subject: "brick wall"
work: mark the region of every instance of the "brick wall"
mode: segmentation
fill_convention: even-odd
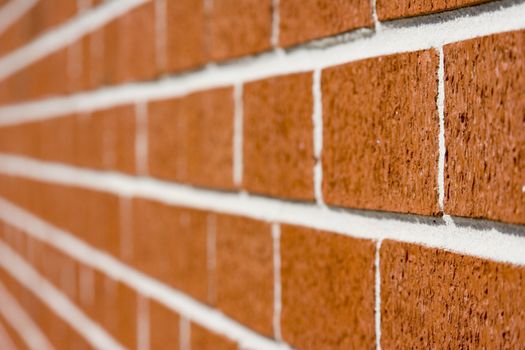
[[[366,0],[128,0],[124,1],[0,0],[0,349],[215,349],[353,349],[455,348],[524,349],[525,345],[525,3],[515,0],[488,1]]]

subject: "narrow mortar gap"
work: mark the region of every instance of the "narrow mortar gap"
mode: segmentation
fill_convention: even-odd
[[[149,330],[150,326],[149,313],[149,301],[145,296],[139,295],[137,302],[137,350],[149,350],[150,346],[150,337]]]
[[[240,186],[242,182],[243,162],[243,83],[237,83],[234,87],[233,97],[234,101],[233,142],[233,181],[236,186]]]
[[[273,251],[274,279],[274,303],[273,324],[274,336],[276,340],[280,341],[282,340],[281,327],[280,319],[281,319],[282,302],[281,297],[282,297],[281,274],[281,263],[280,238],[281,234],[280,230],[280,226],[277,222],[272,225]]]
[[[136,169],[138,174],[144,176],[148,174],[148,124],[148,117],[147,102],[138,102],[135,107],[136,124],[135,155]]]
[[[156,59],[157,67],[160,67],[161,72],[164,72],[167,68],[167,35],[166,31],[167,25],[167,5],[166,0],[155,0],[155,29]]]
[[[377,11],[376,0],[370,0],[371,7],[372,13],[372,18],[374,26],[374,30],[377,32],[381,31],[382,29],[381,23],[378,18],[377,13]]]
[[[79,284],[80,286],[79,291],[79,295],[80,303],[84,306],[91,308],[94,304],[95,299],[94,290],[94,280],[95,278],[94,273],[95,273],[93,269],[83,264],[79,264]]]
[[[280,31],[279,33],[280,19],[279,7],[280,5],[280,0],[272,0],[272,25],[271,40],[271,44],[273,48],[278,48],[279,43],[279,39]]]
[[[207,264],[208,286],[208,302],[212,305],[214,305],[216,301],[216,214],[208,214],[207,221]]]
[[[438,167],[438,175],[437,179],[438,187],[438,202],[439,208],[445,215],[444,208],[445,187],[444,183],[445,161],[446,148],[445,139],[444,107],[445,96],[444,69],[444,62],[443,45],[437,48],[439,56],[438,77],[438,85],[437,106],[439,121],[439,144]]]
[[[321,78],[322,73],[321,69],[316,69],[313,74],[313,85],[312,89],[313,95],[313,101],[314,105],[312,118],[313,122],[313,136],[315,165],[314,166],[314,196],[317,204],[324,206],[322,191],[322,160],[321,156],[322,152],[323,136],[322,103]]]
[[[376,345],[376,350],[381,350],[381,293],[380,289],[381,285],[380,268],[380,251],[382,240],[378,240],[376,244],[375,259],[374,268],[375,266],[375,323]]]
[[[191,336],[190,321],[185,317],[180,316],[179,327],[179,339],[180,343],[179,346],[180,350],[191,350],[191,346],[190,341]]]

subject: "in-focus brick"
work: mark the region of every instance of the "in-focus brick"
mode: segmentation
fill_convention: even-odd
[[[478,38],[444,46],[445,62],[445,138],[447,153],[445,169],[445,212],[454,215],[489,219],[521,224],[525,224],[525,101],[523,93],[525,89],[525,31],[517,31]]]
[[[372,26],[372,12],[369,0],[353,0],[349,1],[343,0],[315,0],[311,1],[295,0],[280,0],[279,5],[279,42],[280,46],[289,46],[307,41],[337,34],[357,28]]]
[[[379,20],[388,20],[403,17],[409,17],[445,11],[459,8],[471,5],[475,5],[486,2],[491,0],[411,0],[401,0],[397,1],[383,0],[377,0],[376,5],[377,16]]]
[[[301,200],[313,200],[314,195],[313,174],[314,161],[313,148],[313,127],[312,116],[313,112],[312,73],[301,73],[267,79],[249,83],[244,86],[243,97],[244,112],[243,131],[243,187],[249,191],[269,195]]]
[[[522,347],[525,342],[525,332],[523,326],[525,322],[525,268],[452,253],[437,249],[390,241],[383,241],[381,249],[380,265],[381,269],[381,347],[385,349],[408,348],[451,348],[510,349]]]
[[[375,271],[374,267],[375,251],[375,242],[369,240],[357,239],[336,234],[288,225],[282,225],[281,230],[281,261],[282,303],[281,326],[284,340],[294,347],[301,349],[370,349],[375,347],[374,312],[374,295]]]
[[[133,209],[132,240],[131,244],[132,254],[126,260],[148,274],[189,294],[202,301],[207,301],[208,296],[207,257],[207,216],[205,212],[166,205],[161,203],[138,198],[133,200]]]
[[[76,117],[75,143],[76,161],[78,165],[98,169],[118,171],[128,173],[135,173],[135,149],[136,129],[135,108],[131,105],[125,105],[102,110],[95,111],[90,114],[81,114]]]
[[[437,95],[437,80],[438,56],[434,49],[368,59],[326,69],[322,71],[323,117],[323,194],[325,202],[332,205],[356,208],[433,215],[439,214],[437,185],[438,137],[439,128],[436,99]]]
[[[206,58],[205,19],[204,2],[191,0],[180,0],[176,1],[166,1],[166,39],[167,69],[169,72],[182,70],[196,67],[205,63]]]
[[[230,87],[195,93],[184,97],[152,102],[148,107],[148,149],[149,171],[152,176],[200,186],[227,189],[233,189],[233,124],[234,120],[233,91]]]
[[[246,218],[218,214],[216,222],[216,258],[217,306],[227,314],[245,324],[249,327],[267,336],[272,336],[273,298],[273,244],[271,230],[271,224]]]
[[[164,306],[153,300],[149,300],[150,340],[150,349],[167,349],[178,350],[180,342],[179,336],[180,322],[180,318],[178,314]]]
[[[272,22],[272,0],[214,0],[211,8],[209,20],[209,54],[212,60],[220,60],[242,56],[257,53],[271,48]]]
[[[230,340],[223,336],[212,332],[194,323],[191,323],[190,338],[191,349],[208,350],[235,350],[240,349],[234,341]]]
[[[107,82],[111,84],[115,84],[132,81],[149,80],[157,75],[156,58],[155,29],[155,11],[154,6],[155,1],[148,1],[111,22],[105,28],[104,37],[105,41],[104,46],[104,56],[106,71]]]

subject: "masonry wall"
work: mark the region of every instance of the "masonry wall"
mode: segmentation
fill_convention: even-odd
[[[411,349],[444,348],[523,349],[525,340],[525,3],[517,0],[486,1],[368,0],[128,0],[124,1],[56,0],[0,0],[0,349],[328,349]]]

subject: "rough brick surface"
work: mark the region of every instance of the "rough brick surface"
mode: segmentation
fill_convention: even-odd
[[[445,88],[445,138],[447,151],[445,185],[445,211],[452,215],[475,217],[525,224],[525,144],[525,100],[522,95],[525,88],[525,31],[517,31],[480,38],[448,45],[444,48],[446,77]]]
[[[377,0],[376,5],[376,9],[379,20],[388,20],[403,17],[408,17],[433,13],[459,8],[471,5],[474,5],[486,2],[491,0],[409,0],[394,1],[384,0]]]
[[[166,17],[167,25],[166,38],[167,70],[171,72],[196,67],[203,64],[206,59],[206,39],[205,35],[206,23],[206,19],[203,1],[186,0],[178,1],[166,1]]]
[[[249,83],[244,86],[243,97],[244,112],[243,149],[243,187],[249,191],[274,196],[286,197],[292,199],[313,200],[313,168],[314,164],[313,147],[313,127],[312,116],[313,112],[312,73],[301,73],[267,79]]]
[[[294,347],[300,349],[369,349],[374,347],[375,342],[374,319],[374,273],[375,243],[371,241],[356,239],[326,232],[293,226],[283,225],[281,229],[281,260],[282,306],[281,323],[283,338]]]
[[[234,120],[233,93],[232,88],[221,88],[193,94],[184,97],[152,102],[148,107],[148,149],[149,171],[152,176],[207,187],[213,187],[227,189],[233,189],[233,124]]]
[[[273,333],[272,327],[273,305],[273,244],[270,224],[245,218],[222,215],[216,217],[216,256],[217,306],[227,314],[245,324],[251,328],[270,337]]]
[[[368,59],[326,69],[322,73],[323,113],[323,194],[326,204],[356,208],[434,215],[439,212],[437,200],[438,120],[436,102],[438,57],[435,51],[429,50]]]
[[[289,46],[310,40],[341,33],[347,31],[361,27],[371,26],[373,24],[372,19],[372,10],[370,5],[370,1],[364,0],[315,0],[311,1],[293,0],[281,0],[279,3],[280,28],[279,29],[279,42],[280,46]]]
[[[162,305],[152,300],[149,300],[149,315],[150,329],[149,333],[150,341],[150,349],[164,349],[166,348],[174,350],[178,350],[180,342],[179,336],[180,320],[178,314]]]
[[[107,82],[114,84],[137,80],[145,80],[153,78],[157,74],[156,59],[155,28],[155,14],[154,1],[149,1],[113,21],[105,27],[104,58],[105,62]]]
[[[192,323],[190,333],[191,334],[190,343],[191,349],[208,350],[234,350],[239,349],[236,343],[218,334],[211,332],[200,326],[196,324]]]
[[[214,0],[212,6],[209,17],[209,55],[212,60],[221,60],[255,53],[270,49],[270,44],[272,29],[272,0]]]
[[[133,199],[133,210],[128,217],[134,221],[124,234],[131,236],[130,246],[123,246],[122,255],[127,262],[136,266],[148,274],[166,283],[176,287],[203,301],[207,300],[208,293],[207,286],[207,216],[204,212],[170,206],[157,202],[140,199]]]
[[[525,270],[521,267],[450,253],[442,250],[391,241],[384,241],[381,248],[380,264],[381,268],[381,347],[385,349],[408,348],[432,348],[438,346],[444,348],[472,348],[505,349],[520,348],[525,342],[525,333],[523,327],[525,320],[525,295],[524,290]]]

